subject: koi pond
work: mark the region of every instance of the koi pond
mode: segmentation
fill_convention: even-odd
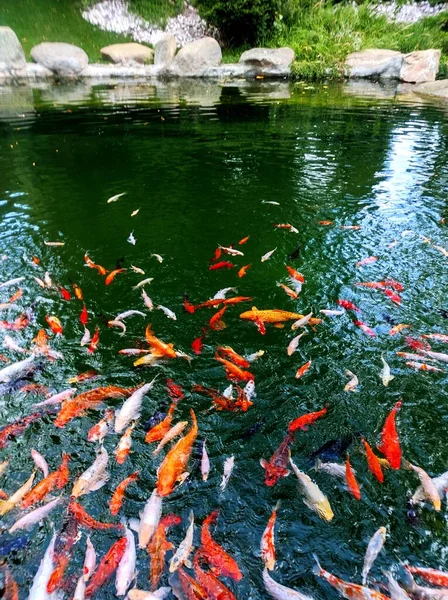
[[[388,589],[387,571],[415,597],[423,597],[415,586],[432,586],[416,574],[414,585],[400,563],[448,571],[447,479],[433,480],[448,469],[447,335],[448,188],[447,107],[389,93],[359,96],[341,87],[259,83],[237,85],[191,84],[0,88],[0,377],[1,559],[3,598],[109,598],[129,592],[129,598],[239,599],[292,598],[336,599],[342,595],[315,568],[314,553],[326,570],[349,584],[361,584],[366,545],[382,526],[388,531],[383,545],[368,553],[373,562],[365,585],[379,593],[368,598],[400,598]],[[83,571],[88,537],[96,552],[95,568],[90,545]],[[345,592],[361,599],[362,589],[349,587]],[[305,596],[276,588],[272,580]],[[186,536],[194,511],[193,539]],[[168,432],[164,447],[154,456],[154,450]],[[53,396],[70,388],[60,404]],[[156,379],[141,395],[136,389]],[[120,506],[110,512],[112,494]],[[265,484],[271,469],[275,485]]]

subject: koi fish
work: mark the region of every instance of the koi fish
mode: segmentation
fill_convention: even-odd
[[[83,308],[79,319],[81,323],[84,327],[86,327],[88,320],[88,314],[87,309],[85,304],[84,303]]]
[[[378,257],[376,256],[369,256],[357,262],[355,266],[358,267],[374,263],[374,262],[378,261]]]
[[[224,247],[220,245],[217,246],[225,253],[232,256],[244,256],[244,253],[232,247]]]
[[[74,546],[78,540],[79,532],[78,522],[74,519],[72,515],[68,514],[64,520],[61,531],[56,538],[54,556],[53,556],[51,573],[46,585],[43,589],[50,595],[61,587],[62,587],[65,571],[71,559],[74,550]]]
[[[178,569],[178,575],[181,588],[179,593],[182,593],[186,600],[208,600],[209,596],[202,586],[182,569]]]
[[[165,567],[165,556],[167,551],[174,548],[172,543],[167,541],[166,534],[169,527],[173,525],[177,525],[181,522],[181,518],[174,514],[169,514],[162,518],[149,544],[148,549],[151,563],[150,566],[150,572],[151,588],[154,589],[158,586],[159,582]]]
[[[297,349],[300,339],[306,334],[306,330],[304,332],[298,335],[293,338],[292,339],[288,345],[287,349],[287,353],[290,357]]]
[[[127,242],[133,245],[135,245],[137,240],[136,239],[133,234],[133,232],[131,232],[128,237],[127,240]]]
[[[192,451],[192,446],[197,436],[198,430],[196,417],[194,412],[191,408],[190,412],[192,420],[192,425],[190,431],[173,446],[167,454],[159,469],[158,473],[157,488],[158,492],[162,497],[170,495],[174,488],[176,481],[183,480],[185,471]]]
[[[32,488],[33,483],[35,476],[35,470],[31,475],[20,488],[19,488],[5,500],[0,500],[0,516],[4,516],[6,514],[21,502],[23,498],[27,495]]]
[[[444,334],[437,333],[433,333],[431,334],[423,334],[421,337],[428,339],[434,339],[434,340],[443,342],[448,343],[448,335]]]
[[[284,224],[274,224],[274,228],[283,229],[287,230],[293,233],[297,233],[298,234],[299,232],[295,227],[288,223]]]
[[[209,325],[210,329],[217,331],[221,330],[227,327],[226,326],[226,325],[222,318],[224,314],[228,307],[229,306],[225,306],[212,316],[209,322]]]
[[[215,359],[223,364],[226,373],[227,379],[233,379],[239,381],[248,381],[254,379],[254,375],[248,371],[236,365],[232,362],[219,356],[216,352],[215,355]]]
[[[231,578],[236,581],[242,580],[242,574],[235,560],[218,544],[213,539],[210,532],[210,526],[217,521],[219,511],[215,510],[204,520],[201,532],[201,547],[200,551],[201,555],[208,563],[212,572],[217,576],[222,576]]]
[[[310,359],[309,361],[300,367],[299,368],[296,372],[295,377],[296,379],[300,378],[310,369],[312,362]]]
[[[363,586],[346,582],[332,574],[322,568],[316,555],[313,555],[316,561],[315,574],[323,578],[346,598],[349,600],[389,600],[386,596],[381,593]]]
[[[90,268],[96,269],[100,275],[104,276],[108,274],[109,271],[100,265],[96,264],[91,260],[87,254],[85,254],[84,258],[86,265]]]
[[[202,479],[203,481],[207,481],[210,470],[210,462],[206,448],[206,443],[204,439],[202,447],[201,467],[201,471]]]
[[[304,503],[309,509],[318,514],[318,516],[327,521],[331,521],[333,519],[334,515],[328,500],[317,485],[311,479],[307,474],[299,470],[292,460],[291,456],[289,456],[289,461],[294,473],[298,479],[301,491],[304,497]]]
[[[71,300],[71,295],[69,291],[62,287],[59,287],[59,290],[63,299],[69,301],[67,300]]]
[[[354,325],[358,326],[364,333],[371,337],[376,337],[376,333],[366,324],[359,320],[355,320],[354,322],[353,320]]]
[[[280,501],[278,501],[273,510],[266,527],[262,535],[260,547],[261,553],[261,557],[266,569],[270,570],[274,569],[276,560],[274,530],[277,513],[280,506]]]
[[[345,385],[344,390],[346,392],[356,392],[360,391],[357,388],[359,384],[359,382],[358,378],[354,373],[349,370],[346,370],[345,373],[346,376],[351,378],[349,382]]]
[[[75,498],[79,497],[101,488],[109,479],[109,474],[107,470],[109,456],[104,447],[101,447],[95,460],[77,479],[74,484],[70,495]]]
[[[290,422],[288,426],[288,432],[293,433],[300,429],[306,431],[309,425],[313,424],[317,420],[325,416],[328,410],[327,405],[321,410],[316,412],[312,412],[301,416]]]
[[[138,535],[139,547],[143,548],[147,547],[159,524],[162,513],[162,503],[163,499],[158,492],[157,488],[155,488],[140,514],[140,525]]]
[[[417,475],[419,477],[422,489],[425,496],[433,505],[435,510],[438,512],[441,510],[441,499],[438,491],[434,483],[427,473],[421,468],[417,466],[412,464],[408,461],[404,461],[404,465],[406,469],[410,469],[414,471]]]
[[[293,320],[303,319],[304,315],[281,310],[277,309],[259,310],[254,306],[251,310],[240,314],[240,318],[244,320],[256,321],[258,318],[262,323],[274,324],[281,323]],[[321,319],[315,318],[310,318],[309,323],[311,325],[316,325],[322,322]]]
[[[177,320],[176,314],[173,311],[166,307],[161,305],[158,305],[156,308],[160,310],[169,318],[173,320]]]
[[[391,301],[398,305],[400,305],[402,300],[400,296],[391,290],[386,289],[383,292]]]
[[[49,474],[49,469],[48,464],[44,457],[37,451],[35,449],[31,449],[31,455],[36,467],[42,471],[44,478],[46,478]]]
[[[313,469],[322,471],[334,477],[345,480],[346,471],[345,466],[337,463],[323,462],[319,459],[318,459]]]
[[[423,354],[437,361],[448,363],[448,354],[441,353],[437,352],[433,352],[431,351],[427,348],[423,349],[420,349],[422,353]]]
[[[404,329],[409,328],[412,326],[409,324],[398,324],[390,329],[389,334],[391,336],[393,336],[401,332]]]
[[[396,352],[397,356],[399,356],[402,358],[412,361],[412,360],[419,361],[425,361],[432,362],[433,359],[417,354],[404,352]]]
[[[83,300],[83,293],[81,288],[75,283],[72,283],[75,295],[76,298],[81,301]]]
[[[394,379],[394,377],[391,373],[390,368],[387,362],[385,361],[383,356],[381,354],[381,360],[383,364],[383,368],[380,373],[380,376],[382,380],[383,385],[387,387],[390,382]]]
[[[405,564],[402,566],[411,574],[420,576],[424,580],[433,585],[443,587],[448,587],[448,573],[431,568],[417,567],[412,566]]]
[[[236,598],[232,592],[210,571],[204,571],[200,565],[201,555],[199,551],[195,555],[193,563],[194,572],[198,582],[205,592],[205,598],[218,598],[222,600],[236,600]],[[194,599],[198,598],[203,596],[194,595]]]
[[[350,492],[357,500],[361,500],[361,491],[350,463],[349,456],[347,454],[346,463],[346,483],[348,488]]]
[[[347,225],[343,226],[340,226],[340,229],[343,230],[360,230],[361,228],[361,226],[359,225]]]
[[[265,470],[265,485],[270,487],[274,485],[283,477],[289,476],[290,472],[286,467],[289,460],[289,446],[294,440],[294,434],[288,432],[284,439],[272,456],[269,462],[263,459],[260,459],[260,464]]]
[[[87,371],[80,374],[72,377],[67,380],[69,384],[79,383],[87,380],[96,378],[99,374],[98,371],[92,369],[92,370]]]
[[[177,402],[173,402],[170,407],[168,413],[164,419],[152,427],[147,433],[145,439],[145,443],[150,443],[160,441],[170,429],[174,411],[177,405]]]
[[[117,275],[126,271],[126,269],[124,268],[118,268],[120,269],[116,269],[110,272],[105,279],[105,285],[110,285],[114,280]]]
[[[113,407],[106,410],[103,418],[89,430],[87,440],[90,442],[102,442],[106,435],[110,431],[114,421],[115,417],[115,413]]]
[[[151,299],[147,294],[143,288],[142,290],[142,297],[145,305],[148,310],[152,311],[154,307],[153,303]]]
[[[380,483],[384,483],[384,476],[379,458],[375,455],[369,444],[365,438],[362,438],[366,453],[367,463],[368,467],[370,471],[376,478]]]
[[[188,558],[192,550],[193,543],[194,529],[194,515],[193,511],[190,511],[189,518],[189,525],[185,536],[170,561],[169,570],[172,574],[184,564],[189,563]]]
[[[380,527],[375,533],[370,540],[368,544],[364,561],[362,572],[362,585],[366,586],[368,574],[374,562],[381,551],[384,545],[386,537],[387,531],[385,527]]]
[[[218,346],[216,350],[217,354],[220,354],[225,356],[237,365],[243,368],[247,368],[250,366],[248,361],[235,351],[229,346]]]
[[[263,582],[267,593],[275,600],[313,600],[313,598],[304,594],[293,589],[280,584],[273,579],[269,574],[267,568],[265,568],[262,574]]]
[[[396,414],[402,405],[401,401],[397,402],[385,421],[381,434],[382,443],[378,448],[381,453],[385,456],[393,469],[398,470],[400,467],[402,453],[401,452],[400,444],[395,422]]]
[[[139,213],[140,209],[140,208],[135,210],[131,213],[131,217],[133,217],[137,215]]]
[[[219,391],[204,386],[198,385],[194,385],[192,388],[192,392],[206,394],[212,398],[214,407],[219,411],[223,410],[227,410],[233,412],[237,412],[240,408],[240,404],[236,403],[232,396],[228,397],[225,393],[221,394]]]
[[[173,439],[182,433],[182,432],[188,424],[188,421],[181,421],[172,427],[165,435],[156,448],[153,452],[154,457],[158,455],[165,445],[169,443]]]
[[[385,282],[359,282],[354,284],[355,286],[360,287],[364,287],[370,289],[379,289],[383,290],[385,286]]]
[[[224,467],[222,480],[220,484],[220,491],[223,492],[227,486],[227,484],[229,480],[233,470],[235,462],[235,458],[236,457],[232,456],[227,458],[224,462]]]
[[[16,438],[24,432],[30,424],[34,422],[43,417],[45,413],[36,412],[21,418],[11,424],[7,425],[0,429],[0,450],[6,447],[12,439]]]
[[[430,372],[436,372],[445,373],[445,371],[434,366],[426,363],[411,361],[407,361],[405,364],[410,367],[416,370],[418,370]]]
[[[140,472],[136,471],[120,482],[115,489],[110,501],[109,504],[110,513],[114,516],[116,516],[120,510],[122,506],[125,492],[128,486],[133,482],[137,481],[139,477],[139,473]]]
[[[89,353],[93,353],[97,348],[99,341],[99,330],[98,325],[95,330],[95,332],[91,340],[89,345],[88,350]]]
[[[62,489],[69,482],[69,473],[68,464],[70,457],[67,453],[62,453],[62,461],[60,467],[55,471],[54,471],[42,480],[26,494],[21,503],[21,508],[24,509],[28,508],[34,504],[43,500],[47,494],[55,489]]]
[[[217,270],[225,268],[230,269],[235,267],[236,265],[230,262],[226,261],[221,261],[209,266],[209,270]]]
[[[344,310],[338,310],[324,309],[320,309],[322,310],[318,311],[326,316],[340,316],[344,314]]]
[[[249,235],[245,237],[240,240],[239,240],[238,244],[241,245],[245,244],[249,239],[250,237],[250,235]]]
[[[45,597],[42,592],[46,590],[46,588],[53,569],[54,551],[56,539],[56,533],[52,538],[40,563],[38,570],[35,575],[33,581],[28,597],[29,600],[38,600]]]
[[[324,221],[319,221],[319,225],[326,226],[328,226],[334,224],[334,221],[322,220]]]
[[[119,562],[116,573],[116,592],[117,596],[124,596],[130,586],[136,575],[135,566],[136,568],[136,552],[134,536],[130,530],[126,528],[125,533],[127,543],[125,551]]]
[[[96,570],[93,574],[85,593],[85,598],[89,598],[95,594],[113,574],[116,570],[124,555],[128,544],[128,541],[126,535],[115,542],[101,560]]]
[[[107,398],[119,398],[127,395],[133,390],[114,386],[105,386],[96,388],[82,393],[74,398],[66,400],[63,404],[54,422],[54,425],[61,428],[75,418],[84,414],[86,410],[96,408]]]
[[[294,299],[297,299],[299,294],[295,291],[289,287],[284,284],[277,282],[277,286],[282,288],[288,296]]]
[[[391,600],[410,600],[410,597],[397,582],[393,577],[390,572],[383,572],[388,582],[388,588]]]
[[[120,193],[113,196],[108,199],[107,202],[108,203],[116,202],[118,199],[127,194],[127,192],[122,192],[124,193]]]
[[[151,390],[157,378],[155,378],[150,382],[142,385],[129,396],[120,409],[116,411],[115,422],[114,428],[116,433],[121,433],[131,422],[139,419],[141,415],[141,409],[144,396]]]
[[[45,319],[47,322],[52,332],[57,335],[62,335],[63,333],[63,329],[62,325],[60,321],[56,316],[52,316],[46,315]]]
[[[415,350],[422,351],[424,350],[429,351],[431,350],[431,346],[425,341],[424,340],[420,340],[407,336],[405,339],[406,344],[411,348]],[[447,356],[447,362],[448,360],[448,355],[444,355]]]
[[[244,277],[247,273],[247,271],[251,266],[251,264],[248,264],[241,267],[238,272],[238,277],[240,278]]]
[[[274,253],[277,249],[277,248],[274,249],[268,252],[261,257],[261,262],[264,262],[270,259]]]
[[[118,444],[114,451],[117,463],[120,465],[124,464],[130,452],[132,444],[132,440],[131,438],[132,432],[135,426],[135,422],[127,428],[125,432],[120,439]]]
[[[86,511],[79,503],[74,500],[70,500],[68,507],[68,511],[72,514],[79,524],[91,529],[100,530],[106,530],[118,528],[118,529],[122,529],[124,527],[120,524],[110,523],[103,523],[96,520],[89,515]]]
[[[132,289],[139,289],[146,285],[151,283],[154,279],[155,278],[146,278],[134,286],[133,287]]]
[[[361,312],[361,309],[351,302],[343,299],[340,299],[337,301],[338,305],[347,310],[353,311],[356,312]]]
[[[202,353],[203,347],[203,341],[205,338],[206,333],[206,329],[204,327],[202,330],[202,335],[201,335],[193,340],[191,347],[193,351],[196,355],[200,355]]]
[[[448,593],[446,588],[437,589],[433,588],[423,587],[416,584],[414,579],[410,573],[406,571],[406,577],[403,583],[406,591],[410,594],[412,598],[417,598],[420,600],[445,600],[447,597],[447,593]]]

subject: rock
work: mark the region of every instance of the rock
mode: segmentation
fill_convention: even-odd
[[[263,68],[284,70],[289,68],[295,57],[294,51],[288,47],[272,49],[266,48],[253,48],[244,52],[239,59],[239,63],[246,64],[255,67]]]
[[[14,31],[8,27],[2,26],[0,29],[0,71],[9,71],[24,68],[26,64],[24,52],[19,40]]]
[[[201,76],[207,68],[216,66],[220,64],[222,59],[222,54],[221,49],[218,43],[214,38],[209,37],[205,37],[190,43],[181,48],[173,60],[168,66],[166,72],[167,75],[190,77]]]
[[[395,79],[399,79],[404,56],[399,52],[390,50],[374,49],[368,49],[359,52],[355,52],[348,55],[345,62],[345,72],[347,76],[352,77],[384,78]]]
[[[413,86],[413,91],[418,94],[433,96],[448,99],[448,79],[424,83]]]
[[[152,63],[154,52],[151,48],[138,43],[123,43],[119,44],[115,44],[105,47],[100,50],[101,55],[105,58],[116,64],[128,65],[133,63],[146,64]]]
[[[70,78],[79,75],[85,69],[88,64],[88,55],[80,48],[71,44],[55,42],[46,42],[33,47],[31,51],[31,57],[37,63],[42,65],[50,70],[60,77]]]
[[[154,50],[155,51],[154,58],[154,65],[166,65],[171,62],[174,58],[176,51],[176,46],[177,46],[175,37],[171,34],[166,35],[166,36],[156,43]]]
[[[441,51],[439,50],[430,49],[430,50],[412,52],[408,54],[404,55],[403,62],[399,76],[402,81],[410,83],[419,83],[435,81],[439,66]]]

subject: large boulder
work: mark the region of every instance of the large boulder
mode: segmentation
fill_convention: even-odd
[[[174,58],[176,51],[177,44],[175,38],[172,34],[168,34],[157,42],[154,49],[154,64],[162,66],[167,64],[171,62]]]
[[[26,64],[24,52],[19,40],[14,31],[8,27],[2,26],[0,29],[0,71],[10,71],[24,68]]]
[[[295,57],[294,51],[288,47],[271,49],[267,48],[253,48],[244,52],[243,53],[238,62],[255,67],[263,68],[284,70],[289,68]]]
[[[101,55],[108,60],[116,64],[120,64],[127,65],[135,63],[144,64],[148,64],[152,62],[154,53],[152,49],[147,46],[137,43],[121,43],[119,44],[115,44],[105,47],[100,50]]]
[[[64,78],[71,78],[77,76],[85,69],[88,64],[88,55],[80,48],[71,44],[55,42],[46,42],[33,47],[31,51],[31,57],[36,63],[40,64],[49,69],[58,76]]]
[[[359,52],[355,52],[348,55],[345,62],[345,71],[346,75],[353,78],[358,77],[394,79],[399,79],[404,56],[399,52],[390,50],[374,49],[368,49]]]
[[[419,94],[438,97],[439,98],[448,99],[448,79],[443,79],[445,80],[440,80],[431,82],[423,83],[413,86],[412,87],[411,91]]]
[[[207,68],[216,66],[220,64],[222,59],[222,54],[221,49],[218,43],[214,38],[209,37],[205,37],[188,44],[181,48],[171,63],[168,65],[167,74],[177,76],[184,76],[189,77],[201,76]]]
[[[419,83],[435,81],[439,67],[441,52],[440,50],[431,49],[424,51],[417,51],[404,55],[403,62],[399,76],[402,81],[410,83]]]

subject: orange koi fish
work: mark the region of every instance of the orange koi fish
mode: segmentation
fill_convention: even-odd
[[[174,411],[177,405],[177,400],[171,404],[168,413],[164,420],[159,423],[147,432],[145,439],[145,442],[149,443],[156,442],[162,440],[166,433],[170,430]]]
[[[193,564],[195,576],[198,582],[206,592],[206,598],[213,600],[236,600],[236,598],[232,592],[210,571],[204,571],[199,564],[201,555],[200,552],[196,552],[193,560]]]
[[[145,336],[146,340],[151,348],[153,353],[157,354],[157,355],[169,358],[176,358],[176,353],[174,349],[174,345],[171,343],[166,343],[161,340],[155,336],[151,329],[151,324],[148,324],[145,331]]]
[[[42,412],[37,412],[21,418],[11,424],[7,425],[0,429],[0,450],[6,447],[12,439],[22,434],[30,424],[39,419],[43,417],[46,414]]]
[[[81,323],[84,327],[87,325],[88,319],[88,314],[87,309],[85,304],[84,303],[83,308],[79,319]]]
[[[363,322],[359,320],[355,320],[354,322],[353,320],[354,325],[358,326],[364,333],[371,337],[376,337],[376,335],[375,331],[368,326],[368,325]]]
[[[213,298],[197,305],[192,306],[196,310],[202,308],[216,307],[222,304],[225,305],[231,305],[252,300],[252,297],[235,296],[237,297],[225,298]]]
[[[411,574],[420,576],[424,580],[433,585],[443,587],[448,587],[448,573],[446,572],[430,568],[416,567],[404,564],[403,567]]]
[[[14,579],[10,571],[6,565],[2,566],[4,584],[3,585],[3,600],[19,600],[19,587],[17,583]]]
[[[31,259],[32,261],[35,265],[39,265],[41,261],[38,257],[34,256],[33,255]]]
[[[96,408],[107,398],[120,398],[128,395],[132,392],[132,388],[124,388],[113,386],[106,386],[97,388],[82,393],[74,398],[66,400],[63,404],[54,422],[55,427],[63,427],[73,419],[84,414],[87,410]]]
[[[322,220],[324,221],[319,221],[319,225],[326,226],[328,226],[334,224],[334,221]]]
[[[241,267],[238,272],[238,277],[240,278],[244,277],[247,273],[247,271],[251,266],[251,264],[248,264]]]
[[[346,480],[347,486],[350,492],[357,500],[361,500],[361,491],[353,470],[350,463],[349,457],[347,454],[346,463]]]
[[[183,306],[185,310],[191,314],[193,314],[195,311],[195,306],[190,302],[186,293],[185,292],[183,299]]]
[[[192,392],[201,393],[208,395],[212,398],[214,407],[219,411],[224,410],[232,412],[236,412],[241,409],[244,413],[253,403],[247,399],[242,389],[238,387],[238,397],[236,401],[232,398],[226,397],[217,390],[199,385],[194,385],[192,388]]]
[[[381,593],[361,585],[346,582],[325,570],[320,565],[316,555],[314,555],[317,565],[314,571],[316,575],[323,578],[331,585],[342,594],[341,595],[352,600],[388,600],[390,599]]]
[[[339,299],[337,302],[340,306],[347,310],[350,310],[356,312],[361,312],[361,309],[351,302],[343,299]]]
[[[96,269],[100,275],[104,276],[108,274],[110,272],[100,265],[96,264],[91,260],[87,254],[85,254],[84,259],[86,263],[87,266],[91,268]]]
[[[225,268],[230,269],[235,267],[236,265],[233,263],[226,261],[221,261],[209,266],[209,270],[217,270]]]
[[[179,580],[181,585],[182,591],[185,595],[185,600],[210,600],[210,597],[203,587],[189,575],[185,572],[183,568],[179,568],[178,571]]]
[[[104,417],[89,430],[87,440],[90,442],[102,442],[102,441],[110,430],[114,422],[115,418],[115,412],[113,408],[110,408],[106,410]]]
[[[198,430],[196,417],[194,411],[190,409],[192,424],[190,431],[183,437],[169,450],[158,471],[157,490],[160,496],[164,497],[171,494],[177,481],[182,478],[186,470],[191,453],[193,444],[197,436]]]
[[[369,256],[371,257],[367,257],[357,262],[355,266],[358,267],[373,263],[379,260],[377,256]]]
[[[83,300],[83,293],[81,288],[75,283],[73,283],[73,287],[75,295],[76,298],[81,301]]]
[[[183,399],[185,395],[182,388],[179,384],[177,384],[171,379],[167,379],[166,385],[167,389],[169,395],[172,400],[178,402]]]
[[[401,332],[404,329],[409,328],[412,326],[409,324],[398,324],[390,329],[389,334],[391,336],[393,336]]]
[[[112,283],[116,276],[118,274],[126,271],[126,269],[124,268],[120,268],[112,271],[108,274],[105,280],[105,285],[109,285]]]
[[[71,295],[69,291],[62,287],[59,287],[59,291],[61,292],[61,295],[64,300],[71,300]]]
[[[438,372],[442,373],[446,372],[444,370],[429,364],[422,362],[411,361],[407,361],[405,364],[410,367],[416,370],[418,370],[430,372]]]
[[[291,288],[287,286],[284,284],[277,282],[277,286],[283,289],[288,296],[294,299],[297,299],[299,295],[299,293],[295,291]]]
[[[274,536],[274,528],[278,509],[280,505],[280,501],[278,501],[270,517],[261,539],[261,557],[265,567],[269,570],[273,570],[275,566],[276,558]]]
[[[312,362],[310,359],[308,362],[307,362],[298,369],[295,375],[296,380],[297,379],[300,378],[310,369]]]
[[[226,378],[241,381],[247,381],[254,380],[254,375],[248,371],[241,368],[228,360],[221,357],[215,353],[214,358],[223,364],[226,374]]]
[[[99,329],[97,325],[95,331],[95,332],[90,342],[88,349],[88,353],[93,353],[97,348],[99,341]]]
[[[91,379],[93,379],[99,376],[99,375],[98,371],[94,370],[90,370],[77,375],[72,377],[67,380],[70,384],[78,383]]]
[[[299,272],[293,268],[287,265],[285,265],[286,268],[291,278],[301,283],[305,282],[304,276]]]
[[[241,239],[238,243],[239,245],[243,245],[244,244],[249,240],[250,236],[250,235],[247,236]]]
[[[125,552],[127,545],[127,538],[124,536],[115,542],[101,560],[97,568],[91,577],[90,582],[85,592],[85,598],[91,598],[113,574],[117,568]]]
[[[118,444],[114,452],[118,464],[121,465],[125,462],[130,452],[132,444],[131,434],[135,426],[135,423],[130,425],[120,439]]]
[[[240,314],[240,318],[244,320],[255,321],[259,320],[264,323],[274,324],[286,322],[292,320],[296,321],[304,317],[304,315],[277,309],[258,310],[255,306],[251,310]],[[309,323],[311,325],[316,325],[322,322],[322,320],[318,318],[310,318]]]
[[[68,508],[69,512],[73,515],[80,525],[87,527],[91,529],[99,530],[118,529],[123,529],[123,525],[119,524],[109,523],[103,523],[98,521],[91,517],[79,503],[72,499],[71,499],[69,503]]]
[[[235,560],[216,542],[212,538],[210,531],[210,526],[217,521],[219,511],[215,510],[204,520],[201,532],[201,545],[200,552],[201,558],[205,559],[209,565],[212,572],[217,576],[222,576],[231,578],[237,581],[242,580],[242,574]]]
[[[216,248],[214,255],[210,260],[210,262],[215,262],[220,258],[222,254],[222,250],[220,246],[217,247],[219,248]]]
[[[225,323],[222,319],[222,317],[224,313],[227,309],[229,307],[225,306],[212,316],[209,322],[209,325],[210,329],[217,331],[221,330],[227,327]]]
[[[400,444],[395,421],[397,412],[402,405],[401,401],[397,402],[385,421],[381,434],[382,443],[378,448],[381,453],[386,457],[392,468],[396,470],[400,469],[401,459],[402,454],[401,451]]]
[[[137,481],[139,477],[139,473],[140,472],[136,471],[119,483],[114,492],[109,503],[110,513],[114,516],[116,516],[120,510],[122,506],[125,492],[128,486],[133,482]]]
[[[167,551],[174,549],[174,545],[166,539],[166,535],[167,531],[170,526],[180,524],[181,518],[173,513],[162,517],[148,545],[148,552],[150,556],[150,573],[151,589],[155,590],[158,586],[165,567],[165,556]]]
[[[289,447],[294,440],[294,434],[288,432],[288,433],[277,449],[276,449],[269,462],[263,459],[260,459],[260,464],[265,470],[265,484],[270,487],[274,485],[282,478],[288,476],[290,472],[285,466],[288,464],[290,451]]]
[[[229,357],[227,358],[237,365],[243,368],[249,368],[250,363],[239,354],[233,350],[230,346],[218,346],[216,350],[217,353]]]
[[[63,333],[63,329],[62,325],[60,321],[56,316],[52,316],[46,315],[45,319],[47,322],[52,332],[57,335],[62,335]]]
[[[203,333],[198,337],[194,339],[191,345],[191,347],[193,351],[196,355],[200,355],[202,353],[203,347],[203,341],[205,338],[206,329],[202,329]]]
[[[404,288],[402,284],[398,282],[391,278],[389,278],[384,282],[386,286],[391,288],[395,290],[396,291],[400,292],[404,290]]]
[[[314,412],[309,413],[301,416],[290,422],[288,428],[288,432],[292,433],[300,429],[304,431],[308,430],[308,425],[313,423],[320,418],[324,417],[328,411],[328,407],[326,405],[322,410]]]
[[[368,468],[380,483],[384,483],[384,476],[380,461],[374,453],[366,439],[362,438],[363,443],[365,448]]]
[[[17,300],[21,298],[23,294],[23,290],[20,288],[10,297],[8,302],[12,304],[13,303]]]
[[[27,493],[21,504],[21,508],[24,509],[28,508],[34,504],[43,500],[48,493],[55,489],[61,489],[68,483],[69,477],[68,461],[70,460],[70,456],[64,452],[62,455],[62,461],[60,467],[55,471],[54,471],[42,480]]]
[[[74,550],[74,546],[79,538],[79,529],[78,522],[74,519],[72,515],[68,515],[64,521],[60,534],[57,536],[54,549],[53,562],[54,568],[47,584],[47,592],[50,594],[62,587],[65,571],[71,559]]]

